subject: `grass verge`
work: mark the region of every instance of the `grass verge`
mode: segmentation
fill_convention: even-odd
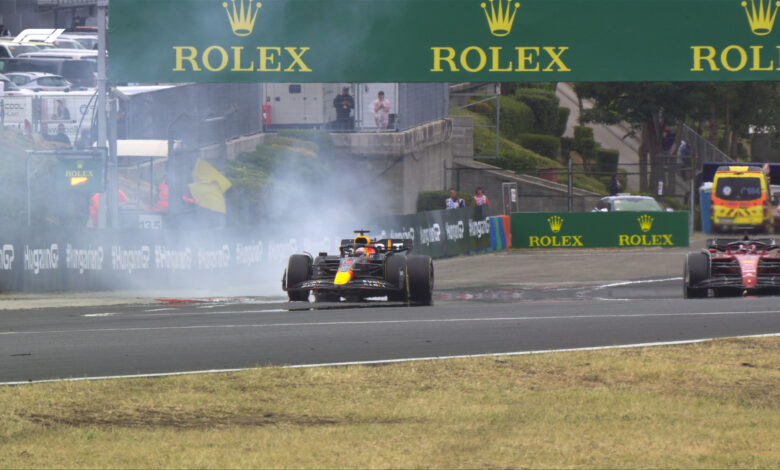
[[[405,363],[388,365],[300,369],[265,368],[240,373],[84,382],[61,382],[0,388],[0,467],[9,468],[420,468],[530,467],[671,468],[780,468],[780,338],[720,340],[692,345]]]

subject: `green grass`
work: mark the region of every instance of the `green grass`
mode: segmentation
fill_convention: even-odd
[[[778,468],[780,462],[780,338],[717,341],[681,346],[417,362],[387,365],[299,369],[266,368],[237,373],[103,381],[61,382],[0,388],[0,468],[448,468],[503,467],[694,468]]]

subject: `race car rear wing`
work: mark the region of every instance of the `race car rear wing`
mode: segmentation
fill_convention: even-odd
[[[739,244],[750,245],[751,243],[765,246],[772,249],[778,246],[778,240],[771,238],[758,238],[752,239],[745,237],[741,238],[714,238],[706,240],[706,247],[713,248],[723,251],[731,244]]]
[[[382,239],[376,240],[371,244],[380,252],[395,252],[408,251],[413,248],[413,239],[406,239],[395,238],[391,239]],[[356,244],[353,239],[342,239],[341,244],[341,248],[366,246],[361,244]]]

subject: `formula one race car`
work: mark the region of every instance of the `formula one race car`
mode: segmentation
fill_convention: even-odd
[[[308,301],[310,291],[317,302],[338,302],[343,298],[348,301],[362,301],[368,298],[386,296],[389,301],[408,302],[417,305],[432,305],[432,297],[434,278],[432,259],[428,256],[409,254],[413,244],[411,239],[390,239],[372,240],[366,236],[368,230],[357,230],[356,238],[342,240],[338,255],[330,255],[322,251],[316,258],[307,253],[291,255],[281,285],[288,294],[290,301]]]
[[[699,252],[687,254],[684,267],[684,298],[707,297],[709,289],[716,296],[738,295],[748,293],[769,293],[780,292],[780,248],[774,239],[749,239],[746,235],[745,239],[714,239],[707,242],[708,249]]]

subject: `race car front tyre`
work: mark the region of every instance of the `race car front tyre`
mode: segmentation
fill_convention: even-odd
[[[411,303],[418,305],[428,306],[433,304],[432,294],[434,286],[434,273],[432,261],[429,256],[421,255],[412,255],[407,257],[407,269],[409,293],[409,299]]]
[[[290,301],[308,301],[309,291],[297,291],[289,290],[291,286],[295,286],[310,279],[311,275],[311,257],[300,254],[295,254],[290,256],[286,273],[286,285],[288,289],[288,296]]]
[[[688,253],[685,260],[684,277],[684,298],[700,298],[707,297],[708,288],[692,287],[697,285],[704,281],[708,280],[710,276],[710,264],[708,255],[704,253]]]
[[[386,281],[401,288],[399,291],[388,294],[388,301],[397,302],[407,302],[409,297],[408,293],[407,272],[407,257],[403,254],[394,254],[387,257],[385,264],[385,271],[384,275]]]

